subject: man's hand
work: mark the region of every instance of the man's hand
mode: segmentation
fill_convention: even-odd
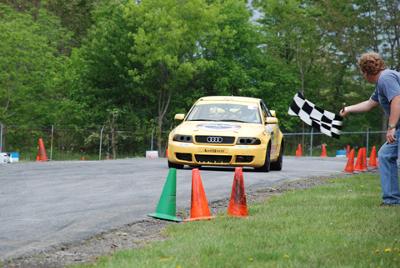
[[[340,116],[345,117],[349,114],[349,112],[346,108],[348,107],[343,107],[340,111],[340,113],[339,111]]]
[[[387,143],[392,143],[396,140],[396,136],[395,135],[396,129],[394,128],[392,129],[388,129],[386,135],[386,139]]]

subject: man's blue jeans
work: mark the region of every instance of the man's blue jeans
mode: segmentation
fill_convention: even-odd
[[[383,144],[378,153],[379,163],[379,169],[381,180],[382,194],[383,202],[386,204],[400,204],[400,195],[399,186],[398,179],[399,181],[398,173],[397,160],[399,152],[400,142],[399,143],[400,135],[400,129],[396,129],[396,141],[390,144],[386,142]]]

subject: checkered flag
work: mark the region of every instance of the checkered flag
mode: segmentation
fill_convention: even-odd
[[[340,137],[340,131],[342,127],[343,118],[340,116],[328,111],[322,109],[316,106],[311,102],[305,99],[303,95],[299,91],[294,97],[287,114],[294,116],[298,116],[302,121],[318,130],[322,133],[327,135],[331,137],[338,138]]]

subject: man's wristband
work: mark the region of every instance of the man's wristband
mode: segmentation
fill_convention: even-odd
[[[396,127],[396,125],[388,124],[388,130],[395,129]]]

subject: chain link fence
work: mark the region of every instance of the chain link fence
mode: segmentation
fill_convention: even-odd
[[[164,131],[161,136],[161,148],[158,147],[156,131],[153,129],[147,130],[143,129],[139,130],[125,130],[111,129],[104,127],[82,129],[78,128],[54,127],[56,126],[34,128],[30,127],[12,126],[0,125],[0,151],[7,152],[19,152],[20,160],[35,160],[38,152],[38,139],[42,138],[45,145],[47,156],[50,160],[97,160],[143,156],[147,150],[158,150],[161,156],[165,155],[166,143],[169,131]]]
[[[322,144],[326,145],[327,152],[328,156],[336,156],[337,150],[345,150],[348,144],[352,148],[366,147],[368,153],[371,149],[373,145],[377,146],[377,150],[385,140],[386,131],[371,131],[367,128],[365,131],[341,132],[341,136],[340,139],[335,139],[318,132],[316,133],[311,128],[310,132],[298,133],[284,133],[285,141],[285,155],[294,155],[299,143],[302,145],[303,153],[304,156],[321,156]]]
[[[0,124],[0,151],[7,152],[20,152],[20,159],[30,161],[35,160],[38,150],[38,139],[42,138],[45,144],[47,155],[50,160],[97,160],[145,156],[146,151],[150,150],[154,150],[158,151],[160,156],[164,156],[169,131],[164,131],[161,136],[161,146],[158,146],[159,143],[155,129],[143,130],[126,130],[110,129],[105,127],[89,128],[82,129],[78,128],[56,127],[56,126],[32,128],[33,127],[11,126],[7,126]],[[367,128],[365,131],[349,132],[342,132],[340,139],[335,139],[314,131],[310,128],[309,132],[299,133],[284,133],[285,141],[285,155],[294,155],[297,148],[298,144],[302,144],[303,155],[308,156],[320,156],[322,144],[326,144],[328,156],[335,156],[337,150],[345,149],[348,144],[353,148],[366,147],[368,151],[375,145],[379,146],[385,141],[385,131],[371,131]]]

